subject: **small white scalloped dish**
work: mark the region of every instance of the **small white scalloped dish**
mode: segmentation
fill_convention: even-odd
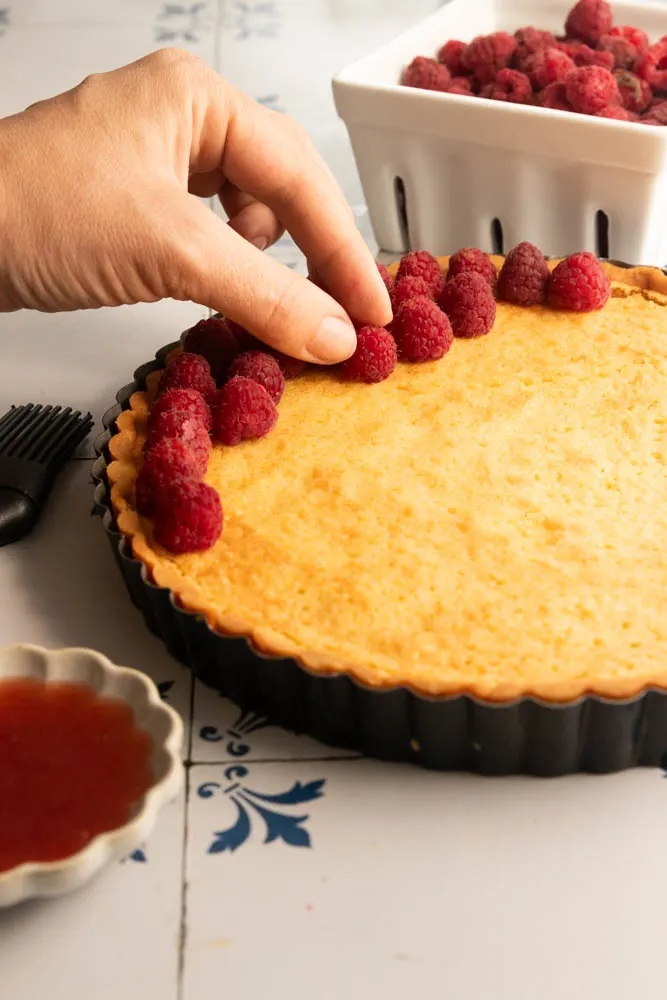
[[[0,873],[0,908],[11,906],[29,898],[56,896],[79,888],[108,863],[124,856],[138,847],[152,832],[161,809],[177,796],[183,780],[183,768],[180,753],[183,737],[183,725],[177,713],[162,701],[153,682],[139,671],[114,665],[104,656],[92,650],[81,648],[50,650],[31,645],[17,645],[0,648],[0,679],[34,678],[49,683],[68,682],[88,685],[98,696],[121,699],[131,707],[136,727],[149,735],[153,744],[150,764],[154,783],[135,807],[130,820],[122,826],[97,836],[82,851],[54,862],[29,862]]]

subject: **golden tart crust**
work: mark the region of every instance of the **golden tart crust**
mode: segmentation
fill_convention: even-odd
[[[600,313],[572,314],[499,303],[494,330],[480,340],[457,340],[442,362],[399,366],[387,381],[371,386],[340,382],[331,371],[315,370],[287,384],[276,429],[268,437],[229,449],[215,444],[205,479],[221,494],[226,519],[222,537],[209,552],[175,556],[151,542],[151,524],[132,507],[133,484],[140,461],[149,403],[160,373],[150,375],[146,392],[134,393],[110,443],[109,483],[118,526],[156,584],[171,589],[181,607],[203,615],[222,634],[247,636],[261,653],[294,657],[313,673],[345,672],[373,688],[403,685],[429,696],[465,693],[500,702],[527,695],[564,703],[587,693],[627,699],[649,686],[667,688],[667,617],[661,613],[667,578],[667,278],[658,269],[608,266],[614,295]]]

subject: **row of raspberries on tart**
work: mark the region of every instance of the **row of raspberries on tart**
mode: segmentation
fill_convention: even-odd
[[[469,43],[449,39],[438,51],[436,57],[418,56],[404,69],[401,82],[406,86],[512,103],[534,105],[552,109],[659,126],[667,124],[667,35],[652,45],[644,30],[627,25],[614,26],[612,9],[607,0],[579,0],[568,13],[562,37],[531,26],[517,30],[513,35],[502,31],[476,37]]]
[[[306,367],[304,363],[264,346],[241,327],[216,315],[195,325],[187,333],[183,342],[184,351],[172,359],[162,374],[148,420],[143,463],[135,484],[135,505],[138,513],[152,518],[154,538],[166,549],[176,554],[209,549],[222,533],[223,513],[218,493],[204,481],[213,439],[230,446],[267,434],[275,425],[278,415],[277,406],[283,394],[286,380],[297,376]]]
[[[209,549],[223,531],[223,511],[218,493],[204,481],[214,439],[227,447],[268,434],[275,426],[286,379],[297,377],[305,365],[261,346],[242,329],[218,316],[202,321],[187,332],[183,342],[184,351],[173,358],[162,374],[147,423],[143,462],[135,484],[135,506],[139,514],[152,518],[155,541],[176,554]],[[451,256],[446,277],[437,259],[425,250],[408,253],[400,260],[395,280],[384,266],[378,265],[392,302],[394,317],[389,328],[360,326],[355,353],[337,368],[342,379],[374,384],[390,377],[398,360],[410,362],[437,361],[449,351],[455,337],[476,338],[489,332],[495,320],[497,298],[524,307],[548,303],[555,308],[584,311],[602,308],[610,294],[610,281],[594,255],[581,252],[561,261],[552,273],[545,258],[535,246],[524,241],[508,254],[499,273],[487,253],[468,247]]]

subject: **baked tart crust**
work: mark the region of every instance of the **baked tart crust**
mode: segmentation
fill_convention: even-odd
[[[648,687],[667,688],[667,621],[661,626],[659,598],[667,577],[667,487],[667,393],[667,277],[656,268],[604,265],[615,285],[604,312],[576,315],[500,304],[491,334],[476,341],[456,341],[446,359],[425,365],[399,365],[391,378],[377,386],[343,384],[324,369],[288,384],[276,429],[268,438],[231,448],[215,447],[206,478],[221,493],[226,521],[222,538],[210,552],[174,557],[151,542],[151,523],[136,514],[131,502],[150,402],[161,372],[154,372],[117,420],[107,470],[118,527],[157,585],[170,589],[180,607],[204,616],[211,627],[225,635],[244,636],[264,655],[293,658],[314,673],[344,673],[373,688],[404,686],[427,696],[471,695],[498,703],[528,696],[564,703],[590,693],[613,699],[633,697]]]

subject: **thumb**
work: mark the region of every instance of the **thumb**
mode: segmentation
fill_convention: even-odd
[[[333,364],[348,358],[356,348],[356,333],[353,323],[343,308],[324,291],[303,277],[258,250],[228,226],[205,205],[191,196],[185,196],[187,208],[175,230],[171,229],[179,217],[171,215],[170,240],[171,252],[165,267],[167,294],[174,298],[193,301],[210,308],[237,322],[262,341],[288,355],[318,364]]]

